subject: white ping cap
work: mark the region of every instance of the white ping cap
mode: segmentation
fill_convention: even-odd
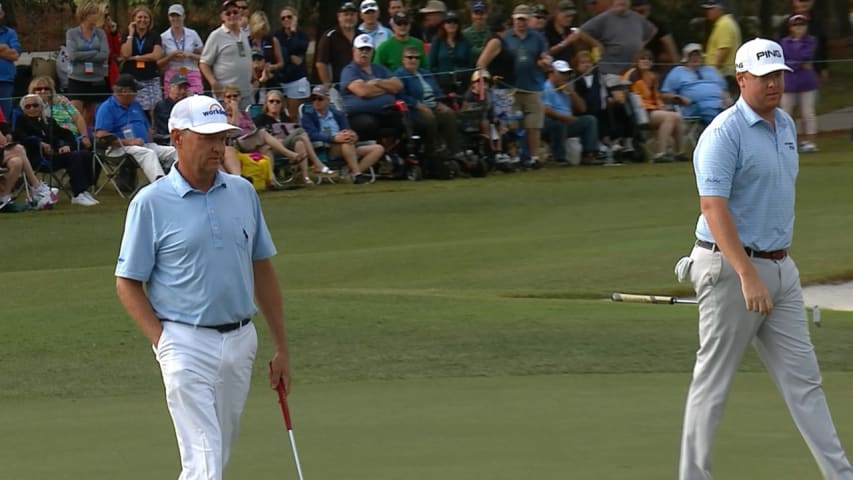
[[[374,48],[373,42],[371,38],[368,34],[359,34],[354,40],[353,44],[356,49],[359,49],[365,47]]]
[[[784,70],[789,72],[793,70],[785,64],[784,55],[781,46],[777,43],[768,39],[756,38],[745,43],[737,50],[735,60],[736,73],[748,72],[756,76],[763,76],[775,71]]]
[[[169,131],[176,130],[189,130],[201,134],[214,134],[229,131],[239,130],[239,128],[228,123],[225,110],[219,102],[211,97],[203,95],[194,95],[183,99],[174,105],[168,123]]]

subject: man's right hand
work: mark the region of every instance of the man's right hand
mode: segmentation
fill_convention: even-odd
[[[755,269],[740,276],[742,292],[747,310],[764,314],[769,314],[773,307],[769,292]]]

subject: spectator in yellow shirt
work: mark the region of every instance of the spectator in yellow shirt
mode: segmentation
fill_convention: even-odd
[[[730,93],[735,99],[739,94],[739,89],[735,77],[735,53],[741,44],[741,34],[739,26],[732,14],[726,13],[723,0],[703,0],[702,6],[706,18],[710,24],[711,32],[704,49],[705,53],[704,63],[717,69],[720,74],[726,81]]]

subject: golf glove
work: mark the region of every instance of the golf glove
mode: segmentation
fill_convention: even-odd
[[[686,257],[681,257],[675,265],[674,272],[676,276],[679,283],[682,283],[689,280],[689,273],[693,262],[692,258],[685,256]]]

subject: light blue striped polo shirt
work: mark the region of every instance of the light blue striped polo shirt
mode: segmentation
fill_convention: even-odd
[[[791,245],[794,225],[795,186],[798,170],[797,135],[795,125],[790,116],[779,108],[775,110],[775,131],[741,97],[734,105],[717,116],[701,135],[694,153],[694,166],[699,196],[722,196],[728,199],[728,207],[743,245],[755,250],[769,251],[787,248]],[[696,229],[696,238],[715,243],[704,215],[700,215]]]
[[[145,283],[149,300],[158,318],[202,326],[211,326],[233,323],[254,315],[257,311],[254,301],[253,261],[273,256],[276,251],[262,213],[257,195],[252,185],[243,178],[219,172],[211,189],[207,193],[193,189],[176,169],[172,168],[167,176],[142,189],[129,205],[115,275]]]

